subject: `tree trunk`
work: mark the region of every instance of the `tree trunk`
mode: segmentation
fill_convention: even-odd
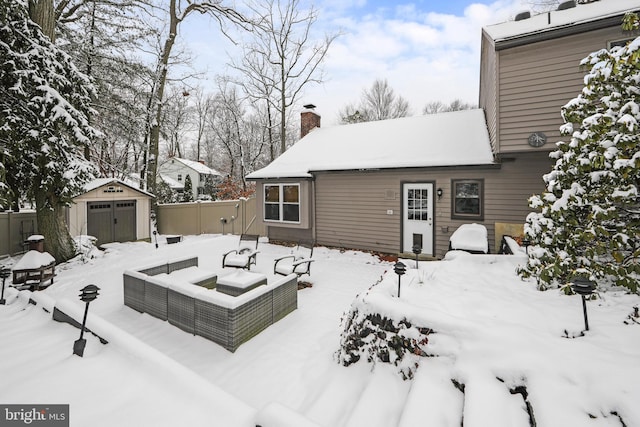
[[[55,14],[53,4],[53,0],[29,0],[29,13],[31,20],[40,26],[44,34],[49,37],[52,43],[55,42]]]
[[[46,192],[41,186],[35,197],[38,232],[45,237],[45,250],[51,254],[58,262],[63,262],[75,256],[75,246],[70,236],[65,219],[65,206],[56,194]],[[55,40],[55,15],[53,5],[53,0],[29,0],[29,10],[30,18],[41,27],[43,32],[53,43]]]
[[[44,235],[44,249],[52,255],[58,263],[69,260],[76,255],[75,246],[73,241],[70,236],[68,228],[65,219],[65,211],[57,196],[50,194],[40,193],[36,195],[36,213],[38,230],[39,234]]]
[[[156,180],[159,152],[160,124],[162,117],[163,100],[168,70],[168,65],[173,45],[177,36],[179,18],[177,15],[176,0],[171,0],[170,5],[170,21],[169,34],[164,44],[160,59],[157,84],[157,89],[154,98],[155,104],[155,117],[151,126],[147,174],[147,187],[154,195],[156,191]]]

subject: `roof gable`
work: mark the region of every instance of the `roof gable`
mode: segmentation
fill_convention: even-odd
[[[116,178],[98,178],[85,184],[83,188],[85,194],[103,187],[110,185],[119,185],[124,186],[130,189],[150,197],[154,197],[154,195],[121,180]]]
[[[222,175],[214,169],[210,168],[202,163],[195,161],[177,157],[173,157],[169,159],[165,163],[175,160],[192,169],[200,174],[217,175]]]
[[[483,111],[482,109],[461,111],[329,127],[315,129],[295,144],[279,157],[266,167],[248,175],[248,179],[299,177],[310,177],[312,172],[319,171],[448,166],[492,164],[494,161]]]

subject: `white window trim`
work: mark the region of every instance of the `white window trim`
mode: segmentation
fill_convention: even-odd
[[[301,222],[301,204],[300,183],[264,183],[263,186],[263,221],[270,223],[298,224],[302,223]],[[284,186],[294,186],[298,187],[298,221],[292,221],[284,220]],[[266,190],[266,186],[273,187],[279,187],[279,199],[278,203],[279,211],[279,220],[269,219],[265,219],[266,210],[264,208],[267,201],[265,200]]]

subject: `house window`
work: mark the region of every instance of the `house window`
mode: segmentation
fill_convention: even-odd
[[[264,187],[264,221],[291,222],[299,223],[300,219],[300,211],[299,184],[266,184]]]
[[[182,174],[178,174],[177,177],[178,182],[181,182],[182,180]]]
[[[482,220],[483,216],[484,192],[483,193],[484,180],[466,180],[452,180],[452,218],[457,219],[467,219]]]

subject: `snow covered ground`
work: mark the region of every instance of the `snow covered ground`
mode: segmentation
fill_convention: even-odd
[[[640,319],[633,318],[634,308],[640,305],[640,297],[611,289],[587,305],[591,330],[580,336],[584,326],[580,297],[563,295],[557,290],[538,292],[534,284],[521,281],[514,272],[520,257],[452,253],[442,262],[421,262],[417,271],[413,260],[406,260],[407,274],[403,276],[401,298],[397,298],[397,280],[392,264],[365,253],[316,247],[310,280],[314,286],[298,291],[298,309],[231,353],[203,338],[187,334],[176,327],[123,305],[122,272],[129,269],[188,256],[198,256],[200,267],[225,275],[220,265],[223,253],[238,246],[238,236],[187,236],[179,244],[167,245],[161,237],[159,248],[147,243],[110,244],[107,250],[57,267],[54,285],[40,292],[5,290],[6,306],[0,306],[0,404],[70,404],[71,426],[285,426],[460,426],[463,418],[465,426],[530,426],[530,412],[537,426],[640,426]],[[415,324],[433,329],[428,345],[430,357],[423,358],[413,381],[403,381],[394,366],[361,362],[345,368],[334,359],[340,342],[341,320],[358,294],[367,293],[357,304],[371,304],[395,319],[405,317]],[[79,290],[91,282],[101,288],[99,299],[91,303],[88,326],[110,342],[105,346],[89,333],[84,358],[71,355],[79,330],[67,324],[52,321],[50,312],[54,305],[81,319],[84,306],[78,298]],[[255,270],[270,276],[274,258],[289,253],[291,249],[261,241]]]

